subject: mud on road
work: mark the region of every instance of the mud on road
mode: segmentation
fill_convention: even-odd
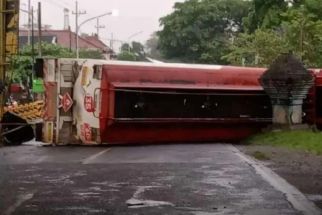
[[[272,169],[279,175],[285,179],[291,184],[297,188],[303,193],[305,194],[307,198],[314,202],[318,207],[322,209],[322,156],[318,156],[310,153],[298,150],[285,148],[284,147],[252,145],[237,145],[236,147],[243,152],[248,155],[261,161],[265,165]]]

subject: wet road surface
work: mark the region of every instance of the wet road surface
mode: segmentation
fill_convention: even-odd
[[[184,215],[241,214],[318,214],[315,208],[306,200],[296,197],[301,195],[291,188],[284,193],[283,189],[288,186],[277,180],[259,167],[231,145],[212,144],[192,145],[166,145],[123,147],[43,147],[25,146],[0,148],[0,214],[8,215],[15,214],[70,214],[74,215],[85,214],[180,214]],[[309,204],[302,205],[302,201]],[[291,200],[295,196],[295,202]]]

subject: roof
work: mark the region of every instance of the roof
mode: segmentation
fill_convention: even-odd
[[[48,36],[55,36],[57,39],[57,44],[61,45],[62,47],[69,48],[75,48],[76,46],[76,34],[73,32],[69,30],[43,30],[42,33],[42,38]],[[83,37],[79,36],[79,47],[82,49],[98,49],[103,51],[104,52],[111,50],[110,48],[95,36],[91,37]],[[28,35],[28,31],[26,30],[20,30],[19,33],[20,38]],[[38,35],[38,31],[35,31],[34,35],[37,37]]]
[[[42,36],[42,41],[44,41],[48,43],[56,43],[56,39],[57,40],[56,36]],[[28,43],[28,36],[20,36],[19,39],[19,47],[21,48]]]
[[[91,43],[97,47],[100,47],[102,49],[107,49],[108,47],[107,45],[100,40],[99,39],[97,35],[93,35],[95,36],[87,36],[83,37],[85,40]]]

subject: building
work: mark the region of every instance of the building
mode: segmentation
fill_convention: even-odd
[[[44,41],[50,43],[57,44],[65,48],[67,48],[71,50],[75,50],[76,48],[76,33],[75,33],[70,30],[54,30],[46,29],[42,31],[42,41]],[[113,50],[98,38],[96,34],[92,36],[79,36],[79,49],[96,50],[101,51],[103,55],[104,55],[106,59],[111,59],[111,58],[114,54]],[[19,35],[19,47],[21,48],[27,44],[28,42],[28,31],[23,29],[24,30],[20,30]],[[38,31],[35,31],[34,36],[35,34],[35,41],[38,41]]]

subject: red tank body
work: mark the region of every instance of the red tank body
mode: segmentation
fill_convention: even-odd
[[[240,141],[259,131],[272,123],[272,107],[270,98],[264,91],[259,82],[260,77],[266,69],[226,66],[217,66],[178,64],[162,64],[91,60],[59,59],[48,59],[43,62],[44,81],[46,86],[46,113],[44,119],[44,142],[53,142],[57,144],[75,142],[85,144],[115,144],[177,142],[225,142]],[[304,122],[322,127],[322,73],[318,70],[312,70],[315,77],[315,83],[303,105],[303,110],[305,114]]]
[[[137,63],[125,64],[119,63],[103,65],[101,89],[102,97],[100,120],[101,138],[103,142],[112,143],[145,143],[168,142],[183,142],[238,141],[257,132],[271,122],[271,108],[270,101],[257,80],[265,69],[257,68],[249,68],[233,67],[169,64],[159,65]]]

